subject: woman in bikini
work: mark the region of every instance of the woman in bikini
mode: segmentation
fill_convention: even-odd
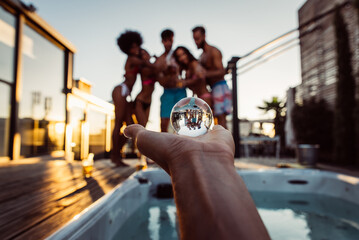
[[[186,72],[185,76],[185,80],[179,81],[179,87],[188,87],[198,97],[202,99],[212,108],[212,98],[206,86],[205,74],[205,70],[199,63],[186,47],[181,46],[177,47],[173,54],[175,59],[181,70]]]
[[[112,95],[113,102],[115,106],[115,124],[112,137],[113,141],[113,145],[111,153],[111,161],[118,166],[127,166],[122,160],[122,148],[126,142],[126,138],[121,131],[124,125],[128,125],[133,122],[131,122],[131,116],[134,111],[132,104],[125,99],[131,94],[137,75],[140,71],[143,65],[147,63],[140,58],[140,47],[143,41],[141,36],[138,32],[132,31],[123,32],[117,40],[117,43],[122,52],[126,54],[127,58],[124,69],[125,69],[124,82],[114,88]]]
[[[148,121],[150,111],[151,101],[152,94],[154,90],[154,85],[156,81],[156,74],[154,66],[149,62],[150,58],[150,54],[145,50],[141,48],[141,59],[146,62],[146,66],[142,67],[140,71],[141,78],[142,82],[142,90],[137,96],[135,100],[135,113],[137,120],[139,124],[145,127]]]

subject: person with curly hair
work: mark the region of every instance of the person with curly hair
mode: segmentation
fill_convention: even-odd
[[[112,95],[113,102],[115,106],[115,124],[112,136],[113,144],[111,155],[111,161],[118,166],[127,166],[122,160],[122,148],[126,142],[126,139],[121,131],[124,125],[128,125],[132,123],[131,117],[134,112],[134,104],[127,101],[127,97],[130,96],[138,74],[140,73],[144,66],[152,66],[148,61],[141,58],[141,54],[142,50],[141,47],[143,40],[139,32],[133,31],[127,31],[118,36],[117,43],[121,51],[127,55],[127,59],[124,67],[125,71],[124,78],[124,82],[114,88]]]
[[[205,74],[205,70],[200,64],[197,59],[193,56],[187,48],[182,46],[178,46],[174,52],[174,57],[177,63],[180,67],[181,71],[185,71],[185,76],[186,76],[184,80],[178,81],[179,87],[188,87],[198,97],[202,99],[212,108],[212,97],[208,90],[206,85]]]

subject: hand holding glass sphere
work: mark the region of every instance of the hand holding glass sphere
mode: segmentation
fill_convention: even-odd
[[[206,133],[213,128],[213,115],[211,109],[207,103],[201,99],[193,97],[186,97],[188,98],[181,99],[172,109],[170,118],[173,129],[175,130],[177,134],[182,135],[194,137],[202,135]]]

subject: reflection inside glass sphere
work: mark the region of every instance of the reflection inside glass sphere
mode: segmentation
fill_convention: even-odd
[[[172,126],[176,132],[180,135],[184,135],[194,137],[199,136],[204,134],[213,127],[213,115],[211,110],[209,106],[206,102],[201,99],[193,97],[190,97],[179,100],[173,108],[171,114],[171,122]]]

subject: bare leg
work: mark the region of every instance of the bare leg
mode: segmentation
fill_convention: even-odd
[[[169,124],[170,119],[168,118],[161,118],[161,132],[167,132]]]
[[[223,115],[216,116],[218,120],[218,124],[222,126],[227,129],[226,115],[225,114],[221,114]]]
[[[146,126],[148,119],[147,111],[144,110],[141,101],[135,101],[135,113],[138,123],[144,127]]]
[[[209,105],[211,109],[213,109],[212,98],[210,97],[203,97],[202,100],[203,100]]]
[[[123,146],[126,142],[126,138],[120,131],[123,125],[123,122],[126,121],[126,113],[128,109],[128,104],[125,98],[121,94],[121,86],[116,86],[118,87],[115,87],[112,93],[113,102],[115,106],[115,124],[112,136],[113,144],[112,150],[111,153],[111,161],[117,165],[125,165],[122,161],[122,148]]]
[[[149,119],[150,109],[150,107],[148,107],[145,112],[145,114],[146,120],[145,118],[146,123],[146,125]]]

